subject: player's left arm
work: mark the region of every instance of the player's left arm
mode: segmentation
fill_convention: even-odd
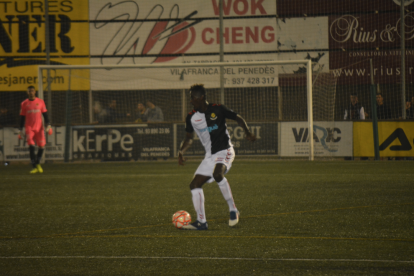
[[[240,127],[242,127],[246,135],[246,139],[252,142],[254,142],[256,140],[256,136],[252,133],[250,131],[248,127],[246,122],[245,121],[241,116],[237,114],[237,116],[234,120],[237,122]]]
[[[50,122],[47,112],[46,106],[43,100],[41,100],[41,106],[40,111],[42,112],[46,126],[46,132],[49,134],[47,135],[51,135],[53,132]]]
[[[50,122],[47,112],[48,111],[42,113],[44,118],[45,124],[47,125],[46,132],[47,133],[49,134],[47,135],[51,135],[53,132]]]
[[[253,142],[256,140],[256,136],[252,133],[250,131],[243,117],[242,117],[238,114],[224,106],[221,106],[224,112],[226,118],[232,119],[233,120],[237,122],[240,127],[242,127],[246,135],[246,139],[252,142]]]

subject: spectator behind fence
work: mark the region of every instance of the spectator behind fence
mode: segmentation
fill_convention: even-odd
[[[381,92],[379,91],[376,96],[377,108],[377,117],[379,120],[383,120],[390,119],[392,118],[390,109],[389,108],[385,103],[384,105],[384,99]]]
[[[352,93],[350,96],[350,103],[348,109],[345,110],[344,120],[365,120],[366,113],[365,112],[364,107],[359,104],[358,101],[358,97],[356,93]],[[345,160],[353,160],[353,157],[345,157]],[[368,157],[361,157],[361,160],[368,160]]]
[[[151,101],[147,101],[146,105],[147,107],[145,113],[147,117],[147,121],[150,122],[160,122],[164,121],[164,116],[162,111],[159,107],[154,105]]]
[[[106,117],[106,110],[102,108],[102,106],[100,102],[99,101],[95,101],[93,106],[93,110],[94,114],[95,123],[103,123],[105,121]]]
[[[16,122],[14,117],[9,111],[6,107],[1,107],[0,110],[0,127],[5,126],[11,126],[15,124]]]
[[[350,96],[350,103],[347,109],[345,109],[344,120],[365,120],[365,114],[364,107],[359,104],[358,102],[358,98],[357,94],[353,93]]]
[[[407,101],[406,104],[406,119],[414,119],[414,96],[412,96],[411,99],[411,101]]]
[[[138,103],[137,106],[137,113],[135,123],[147,122],[147,117],[146,110],[147,110],[143,103]]]
[[[118,111],[117,106],[117,101],[113,99],[112,101],[111,99],[109,106],[103,110],[106,112],[102,112],[102,116],[100,116],[100,120],[99,123],[115,123],[119,121],[119,119],[122,119],[130,116],[130,114],[128,113],[123,113]]]

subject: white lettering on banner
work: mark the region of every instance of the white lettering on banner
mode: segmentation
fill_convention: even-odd
[[[121,135],[119,131],[117,130],[110,130],[111,135],[108,135],[108,151],[113,151],[113,144],[116,143],[120,141]],[[113,135],[111,134],[115,134],[115,138]]]
[[[75,130],[73,132],[73,151],[76,152],[80,151],[81,152],[85,152],[85,149],[83,145],[83,142],[85,138],[85,136],[80,136],[78,139],[78,132],[79,131]]]
[[[96,151],[101,152],[102,150],[102,142],[106,140],[107,139],[107,135],[106,134],[104,135],[96,135]]]
[[[395,25],[390,24],[386,24],[384,28],[380,33],[377,29],[369,31],[365,30],[364,27],[360,27],[359,24],[358,18],[351,15],[345,15],[333,21],[330,27],[330,32],[331,38],[337,42],[342,43],[346,42],[352,38],[353,43],[371,43],[376,42],[378,32],[380,39],[384,42],[394,42],[396,39],[395,34],[400,37],[399,30],[398,26],[400,22],[399,19]],[[410,27],[412,28],[405,33],[410,34],[412,36],[406,35],[406,40],[410,40],[414,38],[414,25],[406,26],[406,27]],[[414,19],[414,12],[411,12],[405,15],[405,22],[407,22]]]
[[[90,142],[95,142],[93,138],[91,139],[89,134],[92,134],[90,133],[94,134],[94,131],[92,130],[86,130],[86,150],[87,152],[94,151],[96,150],[90,148],[89,146]]]
[[[129,145],[133,144],[133,137],[131,135],[127,134],[123,136],[122,136],[120,144],[122,150],[127,151],[132,151],[133,148],[131,147],[128,148],[124,145]]]
[[[148,152],[157,151],[170,151],[170,148],[168,147],[153,147],[149,148],[145,147],[141,150]]]
[[[109,135],[96,135],[94,130],[86,130],[86,135],[78,135],[78,131],[76,130],[73,131],[73,152],[89,152],[102,151],[102,142],[107,140],[108,151],[113,151],[113,146],[119,143],[119,145],[123,151],[132,151],[133,147],[127,145],[132,145],[134,142],[133,137],[129,134],[121,135],[120,131],[113,129],[108,130]],[[84,144],[86,138],[86,151]],[[91,144],[95,144],[95,149]]]
[[[137,130],[137,134],[141,134],[139,135],[146,134],[170,134],[170,128],[138,128]]]
[[[244,139],[245,133],[244,135],[244,131],[242,127],[238,126],[234,128],[230,126],[227,127],[231,139],[235,139],[240,140]],[[261,126],[249,126],[249,128],[252,134],[256,135],[256,139],[261,139],[260,132]]]
[[[371,74],[366,69],[362,68],[349,69],[345,69],[339,68],[341,69],[335,69],[331,70],[335,77],[342,77],[340,76],[347,77],[361,77],[368,76]],[[381,76],[388,76],[397,75],[397,76],[401,74],[401,67],[391,68],[381,66],[380,68],[375,68],[374,66],[373,70],[374,76],[380,75]],[[412,75],[414,70],[414,67],[408,67],[407,70],[408,75]]]

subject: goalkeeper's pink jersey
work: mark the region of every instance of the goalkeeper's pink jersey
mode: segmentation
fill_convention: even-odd
[[[20,115],[25,116],[25,125],[26,129],[30,128],[31,130],[36,131],[43,129],[42,117],[42,113],[47,112],[45,104],[43,100],[39,98],[36,97],[33,101],[27,99],[21,103],[21,111]]]

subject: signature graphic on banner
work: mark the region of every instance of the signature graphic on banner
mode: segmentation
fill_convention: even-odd
[[[365,26],[361,26],[357,17],[350,15],[345,15],[340,17],[333,21],[330,27],[330,34],[331,38],[337,42],[342,43],[349,41],[353,41],[355,43],[371,43],[376,42],[378,37],[380,38],[382,42],[388,43],[391,42],[395,42],[396,38],[395,33],[400,37],[400,26],[400,19],[396,22],[395,26],[391,24],[386,24],[383,30],[380,31],[376,29],[367,32]],[[410,40],[414,38],[414,29],[411,23],[414,19],[414,11],[405,15],[406,40]]]
[[[201,19],[193,19],[191,18],[199,12],[194,11],[183,18],[179,20],[179,6],[175,3],[169,12],[169,19],[161,19],[164,12],[164,8],[161,4],[156,4],[143,19],[139,19],[139,5],[132,1],[125,1],[115,4],[107,3],[100,9],[95,18],[98,22],[93,25],[97,29],[101,29],[108,25],[117,26],[117,30],[105,47],[102,53],[101,64],[105,64],[105,55],[120,55],[119,59],[116,64],[121,63],[126,56],[131,55],[133,63],[135,63],[135,59],[134,55],[141,55],[154,56],[154,60],[150,63],[166,62],[176,58],[178,56],[159,56],[157,55],[179,54],[183,54],[193,45],[196,35],[195,30],[193,26],[201,22]],[[155,24],[148,35],[143,24]],[[114,64],[112,57],[107,63]],[[154,23],[154,17],[158,20]],[[145,39],[144,43],[139,39]]]
[[[414,0],[405,0],[404,2],[404,6],[407,6],[413,3],[414,1]],[[393,0],[397,5],[401,6],[401,0]]]

